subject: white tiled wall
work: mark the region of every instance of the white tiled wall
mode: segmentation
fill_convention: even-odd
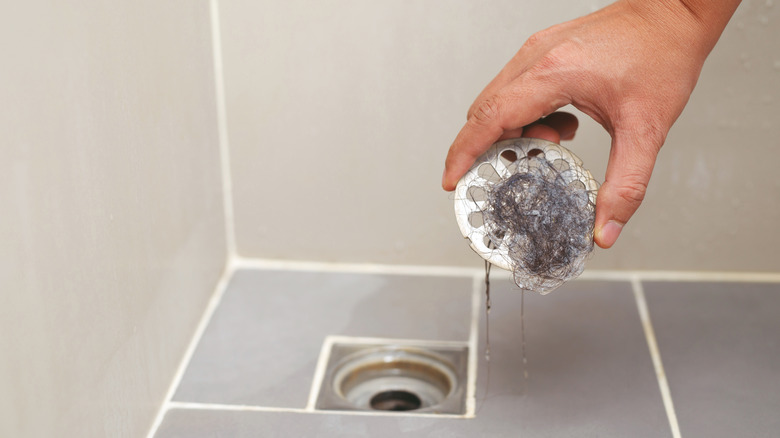
[[[7,3],[0,15],[0,321],[0,437],[137,437],[145,435],[165,394],[189,339],[226,262],[209,13],[206,1],[107,2],[87,1],[77,3],[32,1]]]
[[[494,0],[487,2],[457,1],[309,1],[263,2],[221,0],[227,103],[239,254],[252,257],[355,262],[479,266],[479,261],[459,236],[449,196],[438,188],[446,150],[465,119],[465,113],[473,98],[533,32],[594,10],[608,2]],[[589,263],[590,268],[755,271],[775,271],[779,268],[773,249],[780,244],[780,185],[772,175],[780,154],[775,146],[780,135],[780,35],[777,31],[780,9],[770,1],[745,0],[704,68],[698,88],[667,140],[644,204],[612,251],[599,251]],[[603,180],[610,139],[596,123],[582,115],[580,132],[570,145],[599,179]]]

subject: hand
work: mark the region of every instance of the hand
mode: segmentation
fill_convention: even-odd
[[[623,228],[643,200],[656,158],[669,130],[682,111],[697,81],[702,65],[740,0],[725,0],[716,6],[709,2],[645,0],[641,1],[621,0],[597,12],[534,34],[477,98],[468,112],[468,120],[451,145],[446,161],[442,184],[444,190],[453,190],[458,180],[490,145],[499,139],[523,136],[536,136],[551,140],[572,138],[577,125],[571,114],[552,112],[567,104],[572,104],[602,125],[613,139],[605,179],[598,194],[594,241],[603,248],[613,246]],[[531,124],[549,114],[541,123]]]

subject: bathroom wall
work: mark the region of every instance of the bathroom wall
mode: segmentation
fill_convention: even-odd
[[[208,1],[110,2],[87,0],[76,4],[50,1],[7,2],[0,17],[0,52],[4,56],[0,76],[0,376],[0,437],[138,437],[146,435],[223,268],[226,257]]]
[[[452,196],[439,188],[445,154],[475,96],[533,32],[606,6],[607,1],[550,0],[545,2],[491,1],[372,1],[340,0],[333,2],[220,0],[222,35],[238,252],[245,257],[404,264],[479,266],[480,262],[459,235],[452,210]],[[700,83],[662,151],[644,204],[613,249],[596,253],[589,263],[591,268],[756,271],[778,271],[773,249],[780,245],[780,183],[773,175],[780,151],[774,147],[780,134],[780,41],[778,8],[770,0],[744,1],[704,68]],[[580,131],[571,146],[599,180],[603,180],[610,140],[601,127],[582,115]]]

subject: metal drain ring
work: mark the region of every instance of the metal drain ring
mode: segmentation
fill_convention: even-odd
[[[360,409],[372,409],[371,399],[379,394],[390,391],[398,391],[410,393],[420,400],[420,410],[438,405],[451,396],[456,387],[457,377],[445,359],[436,357],[428,352],[391,348],[378,348],[351,355],[345,358],[334,373],[332,381],[334,392],[352,405]]]
[[[541,157],[554,164],[561,160],[568,168],[560,173],[567,184],[579,182],[587,191],[591,207],[595,205],[598,185],[588,170],[582,168],[582,161],[568,149],[558,144],[541,139],[525,138],[517,138],[496,142],[483,154],[460,180],[455,188],[454,205],[456,219],[462,235],[470,241],[470,246],[478,255],[492,264],[509,271],[513,270],[509,256],[509,250],[505,242],[491,242],[497,247],[489,249],[488,245],[491,241],[483,224],[473,224],[473,214],[481,216],[486,200],[475,199],[474,192],[480,190],[484,192],[491,185],[504,180],[519,172],[528,171],[529,157]],[[486,174],[484,166],[491,166],[499,181],[492,181]],[[515,160],[510,160],[501,156],[514,155]]]

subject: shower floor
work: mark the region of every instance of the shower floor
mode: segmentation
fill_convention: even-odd
[[[495,276],[491,286],[490,361],[485,358],[485,321],[483,288],[479,275],[469,271],[451,275],[256,269],[239,269],[234,273],[195,348],[157,427],[154,437],[278,437],[301,436],[336,437],[516,437],[673,437],[774,436],[780,426],[780,283],[738,282],[644,279],[641,274],[575,280],[547,296],[525,293],[526,379],[521,351],[520,292],[506,276]],[[477,378],[471,382],[472,410],[465,416],[438,417],[407,412],[325,412],[314,410],[309,399],[324,338],[334,336],[464,342],[473,348],[471,364]]]

